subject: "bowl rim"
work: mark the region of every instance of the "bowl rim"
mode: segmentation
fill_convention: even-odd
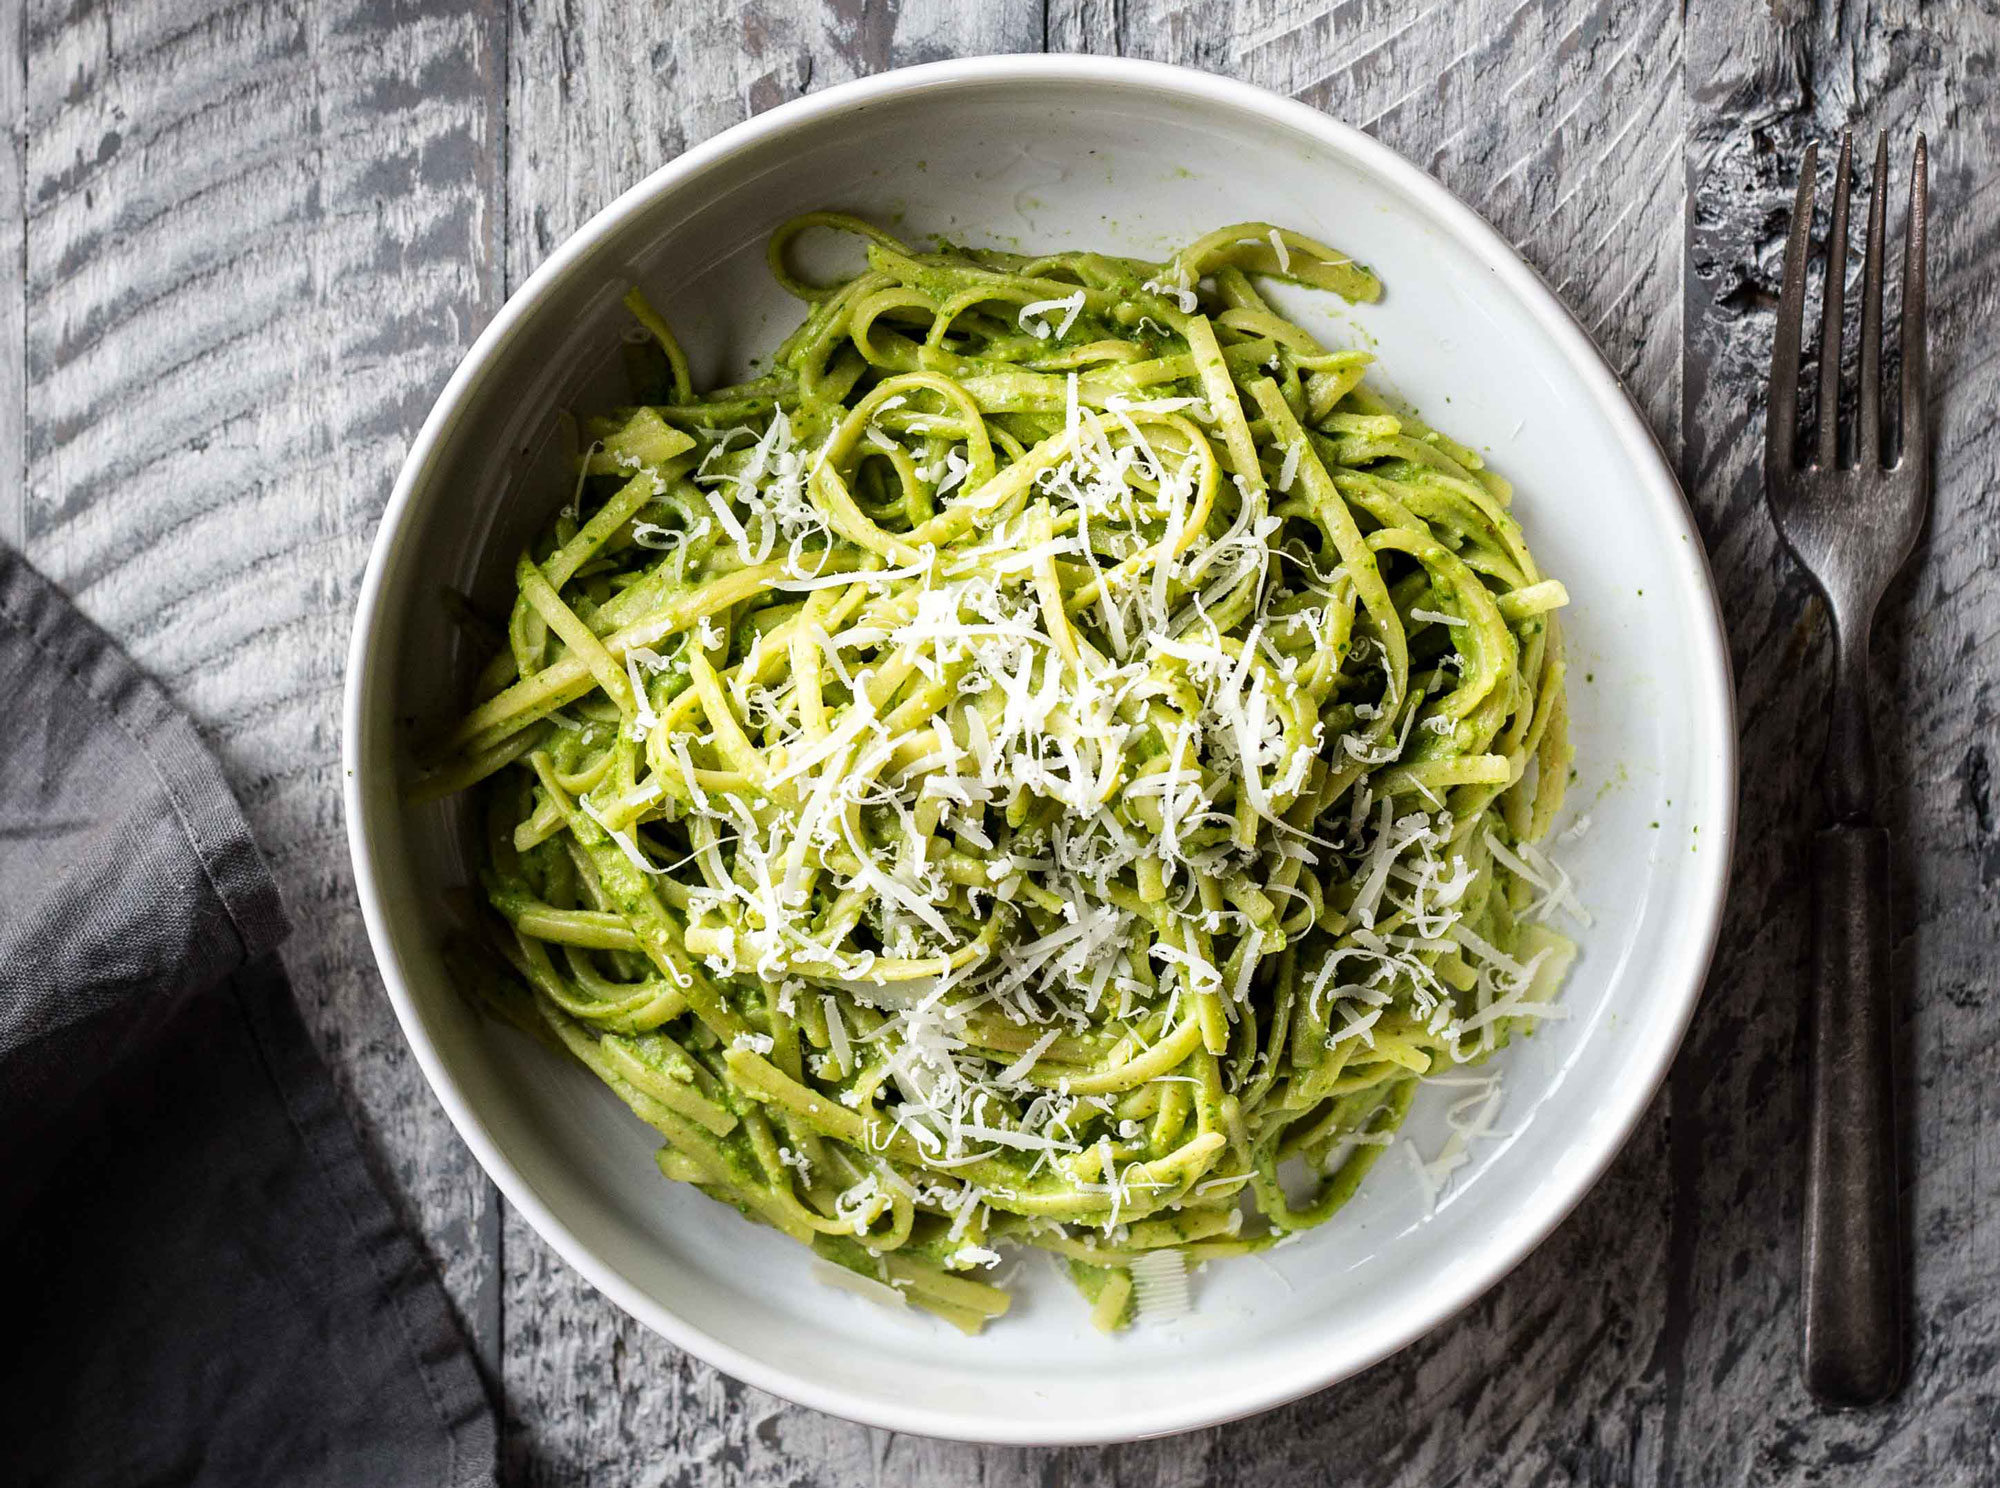
[[[1738,790],[1736,704],[1721,606],[1691,508],[1659,444],[1625,387],[1564,303],[1491,225],[1429,174],[1373,138],[1303,103],[1248,83],[1189,68],[1135,59],[1053,54],[956,58],[885,72],[792,100],[726,130],[653,171],[594,215],[513,292],[457,365],[409,448],[378,526],[358,597],[346,663],[342,725],[343,807],[356,886],[370,945],[395,1014],[426,1081],[483,1170],[543,1238],[597,1289],[645,1326],[727,1374],[787,1400],[865,1424],[925,1436],[1003,1445],[1083,1445],[1167,1435],[1227,1422],[1289,1403],[1366,1370],[1453,1318],[1498,1283],[1562,1223],[1605,1173],[1648,1109],[1685,1037],[1715,952],[1733,856]],[[1706,645],[1689,661],[1721,798],[1713,807],[1722,850],[1700,855],[1690,900],[1699,911],[1671,984],[1656,976],[1679,1000],[1671,1031],[1645,1056],[1643,1074],[1607,1103],[1614,1117],[1577,1138],[1587,1155],[1567,1191],[1528,1207],[1449,1291],[1418,1310],[1385,1343],[1363,1355],[1272,1380],[1252,1371],[1245,1387],[1181,1405],[1123,1408],[1090,1425],[1057,1425],[884,1400],[768,1365],[677,1315],[604,1262],[542,1201],[459,1091],[424,1025],[388,928],[364,799],[362,702],[383,659],[375,643],[387,560],[447,438],[496,357],[557,282],[645,205],[758,145],[892,98],[921,92],[1042,82],[1093,83],[1213,105],[1261,118],[1307,137],[1385,180],[1469,250],[1547,334],[1641,480],[1637,491],[1689,539],[1694,562],[1689,582],[1708,602],[1692,606]]]

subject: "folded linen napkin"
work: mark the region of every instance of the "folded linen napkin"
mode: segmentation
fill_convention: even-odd
[[[275,949],[288,930],[276,888],[215,761],[170,699],[23,560],[0,546],[0,1461],[8,1484],[298,1488],[469,1488],[494,1482],[495,1422],[472,1357],[432,1270],[376,1185],[298,1013]]]

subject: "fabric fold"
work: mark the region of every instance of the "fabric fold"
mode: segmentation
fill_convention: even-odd
[[[10,1481],[26,1484],[427,1485],[474,1488],[494,1482],[496,1425],[474,1362],[429,1261],[379,1188],[301,1019],[275,951],[289,929],[276,887],[217,762],[172,700],[22,559],[0,547],[0,1275],[0,1425]]]

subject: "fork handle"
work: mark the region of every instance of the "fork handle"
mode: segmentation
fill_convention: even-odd
[[[1872,826],[1835,825],[1816,837],[1808,1183],[1804,1238],[1804,1352],[1807,1385],[1828,1406],[1851,1407],[1877,1404],[1893,1395],[1903,1375],[1903,1297],[1894,1090],[1894,1021],[1889,974],[1888,833]]]
[[[1876,766],[1870,719],[1869,682],[1870,626],[1865,620],[1857,625],[1837,619],[1838,639],[1824,763],[1823,787],[1831,823],[1865,823],[1873,815],[1876,793]]]

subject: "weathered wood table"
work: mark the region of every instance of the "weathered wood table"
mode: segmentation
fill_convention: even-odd
[[[2000,952],[2000,840],[1993,777],[2000,625],[1994,403],[2000,388],[2000,100],[1994,7],[1878,0],[975,0],[341,0],[1,0],[0,536],[20,545],[179,695],[223,754],[299,922],[287,957],[310,1023],[470,1327],[507,1416],[507,1478],[521,1484],[1677,1484],[1988,1484],[2000,1481],[2000,1029],[1988,989]],[[597,1296],[497,1199],[426,1090],[380,991],[354,901],[338,809],[337,715],[345,633],[372,531],[403,450],[451,367],[512,287],[596,208],[687,145],[803,91],[913,60],[1039,47],[1138,54],[1227,72],[1313,102],[1415,158],[1483,212],[1544,272],[1635,390],[1696,505],[1730,620],[1744,731],[1741,852],[1716,972],[1669,1087],[1613,1171],[1551,1241],[1471,1311],[1364,1377],[1269,1416],[1163,1443],[1050,1453],[937,1444],[854,1427],[744,1389],[647,1334]],[[1932,139],[1938,486],[1931,530],[1878,635],[1879,727],[1899,844],[1897,972],[1906,995],[1915,1355],[1910,1385],[1893,1407],[1836,1418],[1813,1408],[1796,1371],[1803,827],[1813,818],[1829,646],[1823,616],[1775,545],[1758,490],[1762,376],[1792,171],[1804,141],[1848,125],[1891,130],[1900,173],[1915,129]]]

